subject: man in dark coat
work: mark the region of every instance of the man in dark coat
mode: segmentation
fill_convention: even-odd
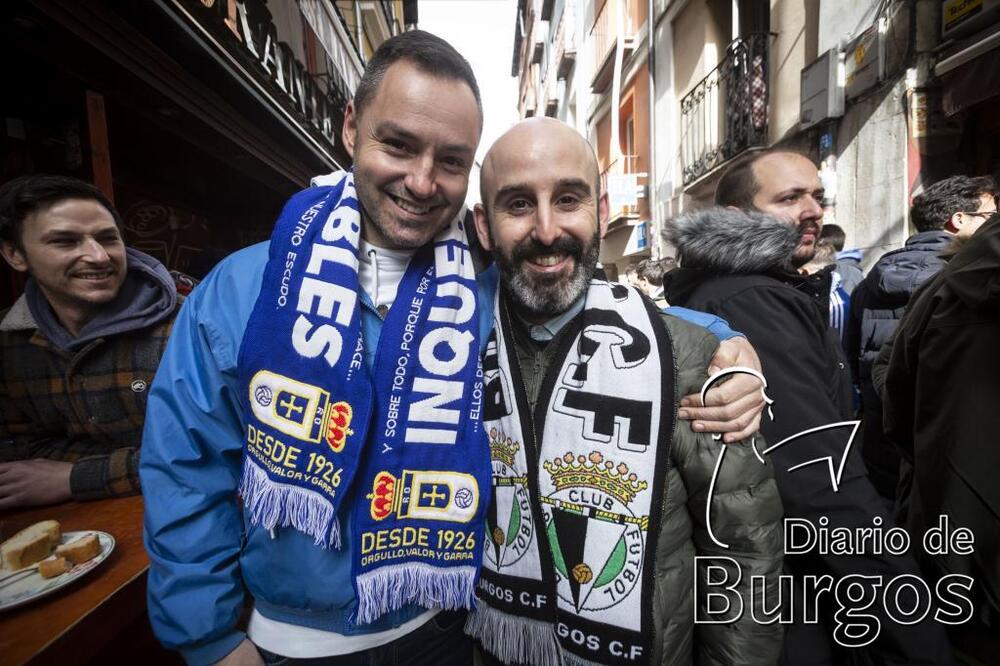
[[[994,430],[990,427],[1000,398],[1000,252],[1000,216],[995,216],[966,241],[943,270],[918,290],[893,339],[885,381],[885,425],[912,470],[906,524],[913,535],[937,526],[942,515],[947,515],[951,530],[963,527],[972,531],[975,541],[972,554],[946,553],[928,557],[920,550],[925,573],[935,579],[947,574],[962,574],[974,579],[975,618],[952,631],[956,647],[986,664],[994,662],[1000,650],[1000,555],[1000,486],[995,482],[1000,463]]]
[[[666,296],[671,303],[720,315],[746,334],[759,353],[773,403],[773,419],[765,418],[760,429],[770,447],[806,430],[849,420],[851,409],[850,379],[835,332],[828,325],[829,270],[805,277],[795,270],[812,257],[821,224],[823,192],[815,165],[801,155],[784,152],[763,152],[737,162],[721,179],[715,202],[725,207],[685,215],[668,224],[667,237],[681,254],[681,267],[665,277]],[[858,453],[849,446],[850,426],[820,431],[785,443],[769,453],[787,518],[802,519],[818,527],[824,517],[830,527],[872,528],[874,518],[889,526],[889,516],[867,477]],[[835,583],[850,575],[881,576],[884,583],[903,573],[917,573],[913,557],[877,555],[861,547],[856,554],[828,555],[815,550],[786,557],[786,569],[796,577],[795,603],[795,621],[786,630],[783,663],[794,665],[844,663],[858,655],[837,646],[857,647],[840,632],[833,608],[821,601],[820,623],[811,625],[802,618],[803,575],[830,575]],[[950,664],[948,641],[941,628],[925,621],[910,627],[897,624],[885,614],[880,600],[866,610],[879,619],[881,632],[864,650],[877,663]],[[786,523],[786,555],[792,550]]]
[[[894,500],[899,476],[899,455],[892,442],[883,436],[881,400],[873,387],[871,370],[881,347],[893,335],[913,292],[943,268],[945,261],[940,255],[953,239],[970,237],[989,215],[996,210],[996,185],[991,177],[954,176],[933,184],[913,200],[910,216],[918,232],[908,238],[904,247],[883,255],[852,294],[850,314],[844,336],[844,348],[851,368],[853,380],[860,388],[862,401],[862,453],[872,482],[883,497]]]

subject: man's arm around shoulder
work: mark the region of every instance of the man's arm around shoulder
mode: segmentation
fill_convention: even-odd
[[[731,597],[738,592],[740,600],[731,599],[730,612],[722,617],[726,622],[697,624],[698,662],[706,664],[756,663],[775,663],[780,651],[784,629],[776,623],[768,625],[758,624],[751,615],[751,579],[763,580],[768,598],[774,598],[782,565],[783,550],[781,524],[783,510],[771,466],[761,464],[753,453],[749,440],[725,445],[706,433],[695,433],[685,421],[677,421],[672,454],[688,493],[688,507],[694,527],[694,541],[698,558],[695,571],[696,619],[707,620],[707,583],[720,581],[724,570],[730,592],[721,586],[713,590]],[[674,341],[679,395],[697,392],[707,377],[705,370],[718,342],[706,333],[668,324]],[[718,459],[725,452],[709,498],[709,492]],[[712,505],[706,517],[706,505],[709,501]],[[757,435],[758,448],[764,445]],[[711,519],[711,529],[705,518]]]

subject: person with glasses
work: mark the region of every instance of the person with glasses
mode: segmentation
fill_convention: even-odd
[[[861,389],[863,453],[871,479],[879,493],[889,500],[894,500],[899,474],[899,457],[895,447],[882,433],[882,403],[872,382],[872,368],[881,348],[893,335],[913,293],[946,265],[940,254],[955,240],[969,238],[997,209],[997,186],[992,177],[953,176],[933,184],[913,199],[910,214],[917,232],[908,238],[903,248],[888,253],[881,257],[852,295],[851,308],[844,336],[844,347],[851,367],[853,380]]]

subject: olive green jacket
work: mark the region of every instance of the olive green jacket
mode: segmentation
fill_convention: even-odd
[[[749,612],[751,576],[764,579],[768,606],[776,604],[783,549],[781,522],[783,511],[770,464],[764,465],[754,456],[749,441],[729,445],[714,491],[711,509],[713,534],[730,548],[718,547],[709,535],[705,522],[705,502],[721,444],[706,434],[695,433],[688,422],[677,420],[671,445],[663,519],[657,545],[655,567],[654,614],[657,630],[653,663],[666,665],[697,664],[743,664],[756,666],[777,663],[784,631],[778,622],[768,625],[756,623]],[[677,377],[675,410],[681,396],[698,392],[707,377],[707,369],[720,341],[707,330],[665,313],[662,318],[670,335]],[[723,566],[730,583],[739,575],[743,613],[734,599],[729,618],[739,618],[730,623],[695,625],[694,585],[696,573],[699,580],[698,607],[703,614],[708,598],[705,586],[708,564]],[[531,340],[524,326],[515,322],[513,336],[529,405],[534,409],[540,385],[560,336],[573,327],[565,326],[547,346]],[[701,561],[696,572],[695,555],[717,558],[710,562]],[[717,596],[711,608],[718,610],[725,603]],[[712,581],[722,578],[721,571],[713,571]],[[757,447],[764,448],[761,438]]]

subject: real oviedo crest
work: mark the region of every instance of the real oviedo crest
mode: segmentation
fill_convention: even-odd
[[[262,422],[283,433],[302,441],[318,443],[324,440],[336,454],[344,450],[347,437],[354,433],[349,427],[353,414],[350,404],[344,401],[331,402],[329,393],[322,389],[267,370],[261,370],[255,374],[250,383],[250,403],[254,416]]]
[[[374,478],[372,490],[366,497],[370,502],[370,514],[373,520],[382,520],[393,514],[400,519],[435,520],[462,523],[467,523],[475,516],[479,502],[479,493],[477,481],[473,475],[451,471],[416,471],[404,470],[400,478],[386,471],[379,472]]]

